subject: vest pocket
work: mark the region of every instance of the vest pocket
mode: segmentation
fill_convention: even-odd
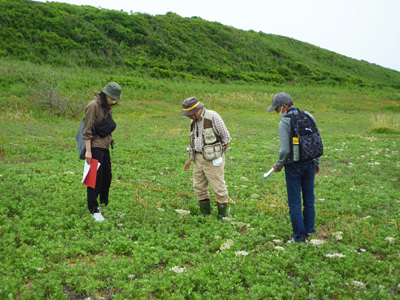
[[[203,131],[204,140],[205,144],[211,144],[216,142],[217,140],[216,136],[214,132],[213,128],[205,128]]]
[[[205,160],[213,160],[218,158],[222,156],[222,144],[220,143],[215,143],[217,144],[209,145],[205,145],[203,148],[203,156]]]

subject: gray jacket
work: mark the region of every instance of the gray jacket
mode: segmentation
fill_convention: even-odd
[[[279,124],[279,131],[280,145],[279,158],[277,162],[276,161],[276,166],[278,169],[282,169],[284,165],[294,162],[291,158],[291,148],[290,150],[291,143],[290,139],[291,137],[291,133],[290,118],[282,117],[282,118]],[[298,113],[297,109],[293,109],[287,114],[296,114]],[[319,164],[320,162],[320,157],[314,159],[314,163]],[[306,111],[305,112],[315,121],[314,117]]]

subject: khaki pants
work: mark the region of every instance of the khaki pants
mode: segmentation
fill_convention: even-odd
[[[225,183],[224,176],[225,156],[223,156],[223,162],[220,166],[216,167],[213,165],[212,161],[208,161],[204,159],[201,153],[196,153],[194,166],[193,171],[193,187],[199,201],[210,198],[209,193],[209,184],[214,192],[214,196],[219,204],[227,203],[229,198],[227,189]]]

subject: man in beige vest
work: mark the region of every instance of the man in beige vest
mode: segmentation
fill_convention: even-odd
[[[200,210],[203,215],[210,215],[211,211],[209,191],[209,185],[211,186],[218,205],[218,219],[221,220],[225,217],[229,198],[224,178],[225,153],[231,140],[229,133],[222,119],[218,113],[204,108],[202,103],[198,101],[195,97],[191,97],[184,100],[182,104],[182,109],[181,114],[188,117],[192,120],[190,127],[190,137],[189,158],[185,165],[185,170],[188,171],[193,160],[194,164],[193,171],[193,186],[197,196],[200,206]]]

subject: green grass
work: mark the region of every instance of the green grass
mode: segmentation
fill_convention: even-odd
[[[399,134],[392,131],[376,132],[375,116],[381,115],[390,120],[383,127],[399,130],[394,126],[399,118],[399,94],[397,90],[387,89],[275,86],[158,80],[145,77],[130,76],[125,70],[105,70],[49,68],[1,58],[0,97],[0,298],[5,299],[179,299],[306,299],[400,299],[399,280],[400,261],[399,242],[400,185]],[[91,100],[92,91],[101,89],[110,79],[131,79],[123,88],[123,101],[114,110],[114,118],[118,125],[114,135],[116,147],[112,152],[113,179],[109,206],[102,212],[107,221],[97,224],[87,210],[85,189],[80,182],[83,170],[74,139],[81,117],[55,116],[36,104],[23,79],[27,77],[34,85],[35,79],[44,80],[52,76],[62,85],[61,91],[64,95],[75,94],[71,101]],[[265,112],[273,94],[280,91],[290,92],[298,107],[312,112],[319,124],[326,151],[321,161],[321,173],[316,179],[316,235],[310,239],[325,241],[319,245],[286,243],[292,233],[287,209],[284,173],[273,173],[267,181],[261,177],[277,159],[279,142],[277,134],[279,115]],[[183,170],[187,155],[189,120],[180,115],[180,104],[187,96],[196,95],[208,108],[218,111],[223,118],[233,139],[227,155],[226,180],[231,199],[237,203],[230,205],[229,222],[217,222],[215,202],[211,218],[202,218],[191,185],[191,173]],[[190,215],[182,217],[174,209],[190,210]],[[229,239],[234,243],[229,249],[220,249]],[[176,266],[184,268],[184,273],[176,273],[170,269]],[[329,254],[340,254],[344,256],[330,258]],[[246,251],[249,255],[240,255],[239,251]]]

